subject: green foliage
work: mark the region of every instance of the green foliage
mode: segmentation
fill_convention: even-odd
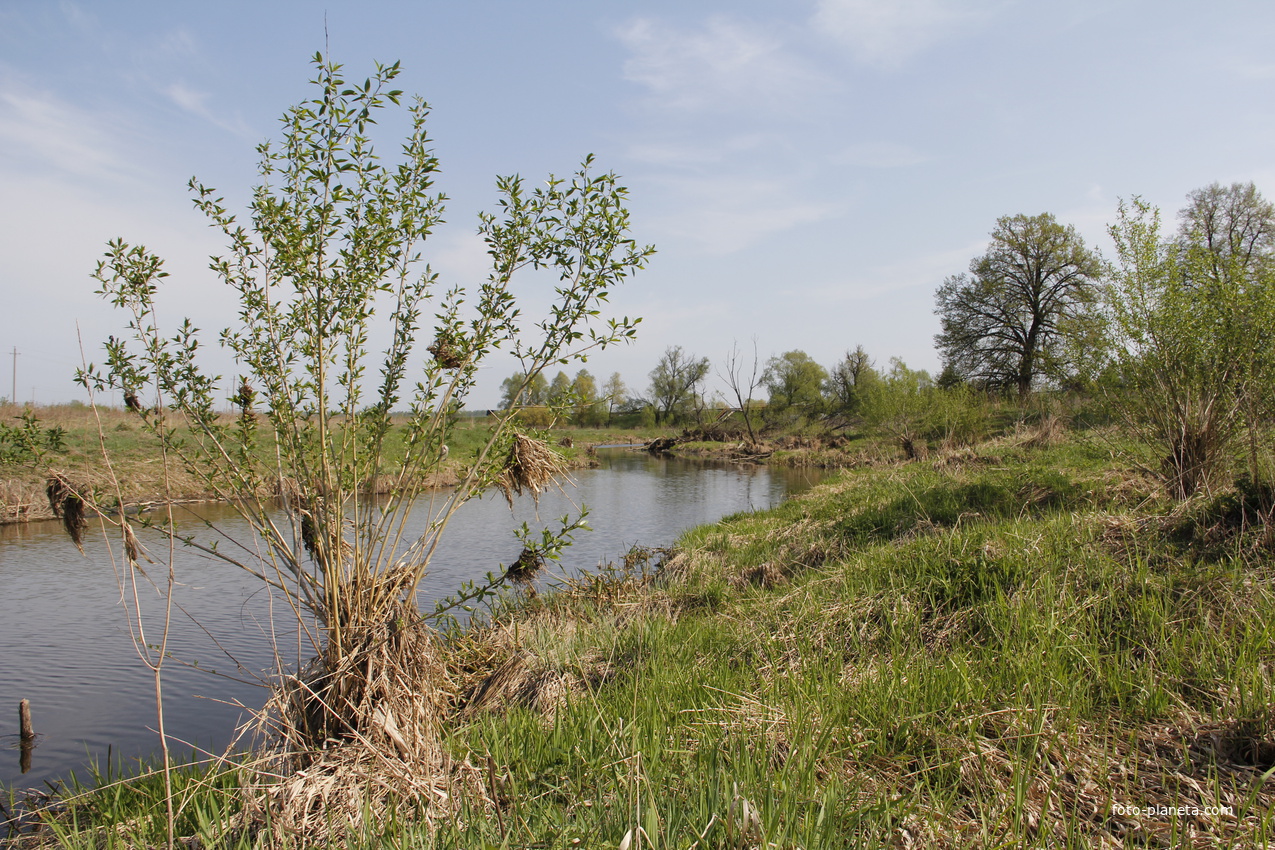
[[[629,391],[620,373],[614,371],[603,387],[599,406],[605,405],[605,422],[610,422],[616,410],[623,409],[628,399]]]
[[[155,307],[165,273],[159,258],[141,247],[114,240],[96,273],[103,295],[130,315],[129,337],[109,340],[105,368],[89,367],[80,378],[95,393],[111,387],[149,396],[136,417],[157,445],[156,456],[176,459],[205,486],[237,507],[259,537],[265,555],[185,541],[249,571],[311,613],[321,626],[328,669],[337,669],[352,645],[412,598],[450,518],[460,505],[506,475],[513,419],[500,417],[483,446],[462,465],[460,480],[422,536],[405,548],[397,539],[427,475],[441,465],[456,419],[486,357],[502,346],[514,354],[523,369],[507,397],[523,398],[549,366],[581,359],[586,352],[633,338],[638,319],[600,317],[611,290],[643,267],[653,248],[639,248],[628,235],[627,193],[614,174],[592,174],[590,156],[570,179],[554,177],[530,192],[520,177],[498,177],[499,211],[480,215],[480,229],[493,265],[487,280],[472,289],[441,289],[436,275],[421,261],[420,246],[442,220],[444,197],[431,186],[438,166],[425,131],[428,106],[418,98],[406,110],[411,124],[396,163],[379,157],[370,134],[380,110],[400,103],[402,93],[390,87],[400,67],[378,65],[374,76],[361,84],[346,82],[341,67],[316,56],[315,95],[284,115],[282,141],[259,147],[261,183],[253,192],[247,225],[228,212],[213,190],[191,180],[196,205],[225,236],[230,247],[212,266],[239,303],[239,322],[221,333],[220,342],[233,352],[252,391],[233,423],[218,419],[219,378],[200,370],[198,330],[188,319],[169,337],[159,329]],[[526,269],[556,276],[554,301],[528,336],[513,279]],[[423,364],[418,352],[425,307],[433,300],[434,319]],[[286,522],[274,515],[275,493],[284,499]],[[374,338],[389,340],[379,356],[369,349]],[[405,406],[410,410],[401,427],[390,416]],[[257,451],[265,430],[275,451]],[[389,445],[400,440],[405,448],[390,458]]]
[[[39,419],[33,410],[26,409],[16,418],[20,425],[10,425],[0,422],[0,466],[23,464],[40,464],[50,453],[61,453],[66,451],[65,441],[66,433],[62,426],[42,427]]]
[[[571,415],[571,422],[578,427],[597,427],[605,423],[607,416],[607,404],[605,399],[599,398],[596,380],[587,369],[580,369],[572,382],[572,397],[574,405]]]
[[[1269,413],[1262,384],[1272,376],[1267,338],[1275,321],[1275,289],[1265,267],[1244,268],[1240,253],[1210,250],[1202,232],[1193,224],[1176,243],[1161,237],[1159,212],[1137,197],[1120,205],[1119,218],[1110,229],[1119,257],[1106,292],[1109,332],[1118,356],[1114,403],[1147,444],[1159,450],[1171,490],[1181,498],[1218,484],[1228,465],[1228,452],[1247,412],[1253,422]]]
[[[1016,215],[999,218],[987,253],[970,261],[970,273],[949,277],[936,293],[936,312],[942,320],[942,332],[935,338],[946,367],[952,367],[956,374],[985,388],[1014,391],[1024,397],[1041,378],[1060,381],[1071,374],[1067,341],[1086,321],[1101,271],[1099,256],[1088,250],[1074,228],[1057,223],[1051,213],[1034,216]]]
[[[897,438],[907,458],[917,458],[924,448],[918,442],[921,435],[921,423],[928,407],[932,386],[930,376],[923,370],[911,370],[900,358],[892,358],[890,370],[865,390],[862,408],[863,415],[868,424],[879,428]]]
[[[542,372],[530,377],[524,373],[517,373],[503,380],[501,385],[502,395],[500,403],[501,409],[508,410],[523,406],[532,407],[548,404],[549,383]]]
[[[761,379],[769,394],[767,416],[771,418],[791,414],[801,418],[818,417],[824,410],[823,386],[828,379],[827,371],[801,350],[793,350],[771,358],[767,363]]]
[[[700,388],[710,369],[709,358],[698,358],[688,354],[679,346],[670,346],[662,356],[656,366],[649,374],[651,382],[649,393],[655,410],[656,422],[670,424],[686,417],[703,404]]]
[[[852,352],[847,352],[845,356],[830,372],[824,387],[829,407],[833,412],[848,416],[856,416],[861,414],[872,392],[872,386],[879,381],[879,376],[871,359],[861,344]]]
[[[572,384],[571,380],[564,371],[559,371],[550,383],[547,395],[547,403],[553,407],[569,406],[571,402]]]

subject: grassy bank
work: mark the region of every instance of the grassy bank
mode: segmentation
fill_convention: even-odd
[[[1241,530],[1233,500],[1172,508],[1096,443],[1043,448],[1003,441],[940,460],[858,471],[767,513],[737,516],[686,535],[676,556],[656,574],[582,585],[510,617],[474,640],[506,647],[501,695],[452,734],[453,746],[503,764],[509,793],[505,836],[518,844],[578,837],[587,846],[607,846],[641,826],[658,847],[729,846],[728,832],[752,829],[747,846],[1263,846],[1270,833],[1275,788],[1262,783],[1275,761],[1270,662],[1275,655],[1275,575],[1264,531]],[[489,822],[468,827],[456,840],[503,840]],[[1224,806],[1230,813],[1178,814]]]
[[[350,844],[437,847],[619,847],[778,847],[1265,847],[1275,828],[1275,693],[1275,571],[1271,532],[1248,495],[1232,493],[1176,505],[1158,496],[1157,484],[1120,465],[1105,441],[1018,436],[924,461],[867,465],[767,512],[737,515],[686,534],[674,553],[634,554],[626,563],[550,594],[522,595],[488,623],[448,643],[452,710],[440,734],[454,767],[448,803],[431,801],[432,833],[394,817]],[[209,790],[184,809],[206,835],[235,798]]]

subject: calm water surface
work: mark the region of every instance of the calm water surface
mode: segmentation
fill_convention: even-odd
[[[156,753],[153,677],[137,657],[115,570],[100,538],[87,538],[83,557],[55,523],[43,522],[0,527],[0,780],[2,786],[30,787],[75,771],[81,777],[90,761],[104,759],[108,750],[127,760]],[[766,508],[814,484],[817,472],[655,458],[626,450],[603,450],[600,468],[575,471],[575,487],[542,497],[538,512],[529,497],[517,503],[513,515],[500,495],[469,502],[453,519],[422,587],[423,607],[517,558],[521,545],[511,531],[524,520],[535,530],[586,504],[592,531],[579,533],[558,569],[581,572],[623,554],[633,545],[668,545],[683,530],[740,511]],[[272,628],[289,665],[310,654],[298,637],[291,613],[246,572],[181,549],[177,554],[177,601],[186,611],[176,611],[163,678],[167,734],[191,748],[220,750],[231,742],[236,726],[248,718],[243,706],[259,707],[266,698],[261,679],[274,668]],[[18,702],[30,699],[35,730],[40,736],[28,773],[20,773],[18,742]],[[144,612],[145,643],[159,642],[164,602],[153,588],[143,584],[138,589]],[[250,540],[245,528],[225,506],[201,505],[198,514],[214,520],[235,540]],[[422,530],[428,513],[421,509],[414,518]],[[164,580],[163,568],[150,567],[156,582]],[[201,523],[190,516],[189,531],[199,532]]]

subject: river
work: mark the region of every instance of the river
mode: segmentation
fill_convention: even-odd
[[[105,760],[108,750],[127,767],[158,752],[152,676],[136,653],[116,572],[101,538],[87,535],[82,556],[56,523],[0,526],[0,582],[5,608],[0,624],[0,786],[25,788],[70,775],[85,779],[89,763]],[[512,515],[503,497],[493,494],[466,504],[453,519],[422,586],[422,609],[432,610],[434,601],[516,559],[521,547],[512,530],[524,520],[535,530],[587,504],[592,532],[581,532],[553,571],[580,572],[623,555],[632,545],[667,546],[684,530],[741,511],[765,508],[816,483],[820,472],[664,458],[621,449],[599,450],[600,467],[573,471],[574,486],[542,496],[538,510],[529,496],[517,501]],[[166,728],[176,754],[226,748],[239,724],[265,699],[262,677],[275,668],[270,631],[287,650],[286,665],[300,655],[293,616],[250,575],[225,563],[179,548],[176,560],[177,600],[185,610],[175,612],[163,680]],[[214,521],[231,539],[249,540],[245,527],[226,505],[199,505],[182,521],[190,533],[209,534],[202,521]],[[144,582],[139,585],[145,642],[157,643],[162,625],[162,597]],[[18,730],[18,702],[28,698],[37,739],[28,771],[21,771]],[[145,565],[157,583],[165,578],[162,567]],[[426,511],[417,512],[423,528]]]

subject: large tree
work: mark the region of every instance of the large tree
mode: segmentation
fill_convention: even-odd
[[[651,385],[649,390],[656,413],[657,422],[666,422],[685,412],[695,404],[699,396],[699,386],[707,376],[710,366],[708,358],[697,358],[688,354],[679,346],[670,346],[650,374]]]
[[[999,218],[986,254],[971,260],[969,273],[948,277],[935,296],[943,331],[935,338],[945,364],[965,379],[994,389],[1015,389],[1021,397],[1028,394],[1038,377],[1062,378],[1066,375],[1067,359],[1065,343],[1068,326],[1083,317],[1092,301],[1101,269],[1100,257],[1088,249],[1073,227],[1060,225],[1050,213],[1033,216],[1018,215]]]
[[[1252,182],[1246,184],[1235,183],[1225,187],[1217,183],[1188,193],[1188,204],[1179,213],[1180,224],[1179,239],[1183,245],[1208,252],[1209,256],[1206,266],[1212,276],[1219,278],[1238,273],[1250,278],[1269,269],[1275,257],[1275,206],[1264,198]]]
[[[831,371],[824,387],[828,401],[834,412],[849,415],[859,414],[864,405],[866,393],[872,384],[879,379],[871,359],[863,346],[859,344],[853,352],[848,351],[843,359]]]
[[[823,386],[828,377],[827,371],[804,351],[793,350],[769,359],[762,377],[762,382],[769,392],[768,412],[781,412],[794,409],[801,415],[817,415],[822,412],[824,399],[822,393]]]

